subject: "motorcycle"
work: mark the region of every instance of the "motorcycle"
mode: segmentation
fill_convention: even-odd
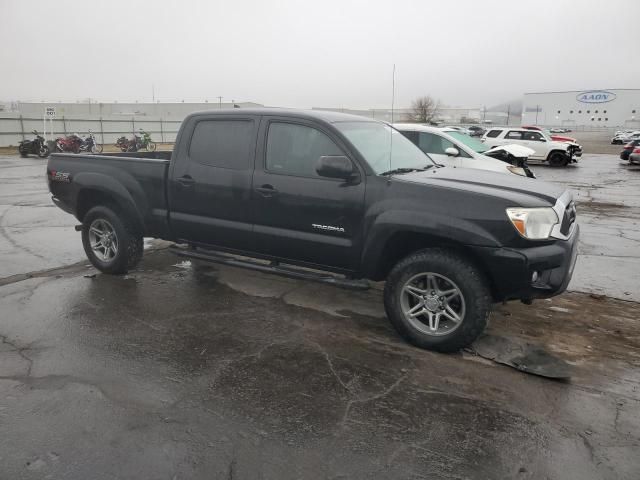
[[[117,139],[116,146],[123,152],[136,152],[141,149],[145,148],[144,149],[150,152],[155,151],[157,147],[155,143],[151,139],[150,134],[142,129],[140,129],[141,137],[134,134],[133,139],[128,139],[124,136]]]
[[[26,157],[30,154],[35,154],[42,158],[48,157],[50,152],[48,147],[43,137],[39,135],[35,129],[32,133],[37,137],[32,140],[26,140],[19,142],[19,146],[18,149],[21,157]]]
[[[126,152],[135,152],[134,148],[135,148],[136,144],[135,140],[130,140],[126,137],[123,134],[123,136],[119,138],[116,142],[116,147],[118,147],[121,151]]]
[[[57,150],[61,152],[65,152],[80,153],[81,146],[84,140],[77,134],[72,134],[74,135],[69,135],[63,138],[61,137],[56,140],[56,146]]]
[[[142,138],[136,136],[136,149],[139,150],[143,148],[150,152],[155,151],[157,147],[155,143],[151,139],[150,134],[142,129],[140,129],[141,135],[142,133]]]
[[[102,145],[97,143],[93,133],[90,129],[87,137],[83,139],[82,143],[80,146],[80,152],[87,152],[91,153],[96,154],[102,153],[103,149]]]

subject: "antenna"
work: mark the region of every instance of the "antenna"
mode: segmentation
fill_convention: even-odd
[[[394,121],[394,113],[395,91],[395,69],[396,67],[394,62],[392,73],[392,88],[391,111],[391,125]],[[392,154],[393,140],[393,127],[390,127],[390,139],[389,162],[389,170],[392,170],[391,163]]]
[[[392,90],[391,111],[391,123],[395,122],[394,121],[394,112],[395,92],[395,71],[396,67],[394,63],[393,65],[392,78]]]

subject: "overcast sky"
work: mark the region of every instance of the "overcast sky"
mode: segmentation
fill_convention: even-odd
[[[431,95],[450,105],[488,106],[520,97],[526,91],[621,88],[640,88],[640,0],[561,1],[423,0],[414,1],[340,0],[273,1],[263,0],[192,1],[0,0],[0,69],[0,100],[75,100],[89,97],[105,101],[151,101],[153,84],[157,100],[215,101],[220,94],[225,101],[253,101],[272,106],[381,108],[390,106],[392,67],[396,63],[396,107],[407,106],[415,96]]]

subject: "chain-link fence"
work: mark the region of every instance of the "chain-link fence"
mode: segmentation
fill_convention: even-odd
[[[47,140],[52,140],[58,137],[76,133],[84,136],[91,130],[101,144],[112,144],[121,136],[131,137],[134,133],[139,135],[139,130],[142,129],[150,134],[153,140],[160,143],[173,143],[183,119],[144,118],[102,117],[68,117],[62,116],[46,121]],[[42,134],[44,126],[43,118],[28,117],[19,115],[11,116],[0,116],[0,147],[7,146],[16,146],[21,140],[33,138],[33,129]]]

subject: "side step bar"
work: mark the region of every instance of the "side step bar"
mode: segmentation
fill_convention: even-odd
[[[171,252],[180,257],[189,258],[214,263],[249,269],[266,273],[270,273],[292,278],[313,281],[333,285],[342,288],[354,290],[366,290],[370,288],[369,282],[365,280],[354,280],[340,277],[329,274],[316,273],[310,270],[304,270],[296,267],[282,266],[276,262],[271,262],[271,264],[265,264],[249,259],[239,258],[222,253],[205,250],[189,249],[185,249],[174,245],[169,248]]]

